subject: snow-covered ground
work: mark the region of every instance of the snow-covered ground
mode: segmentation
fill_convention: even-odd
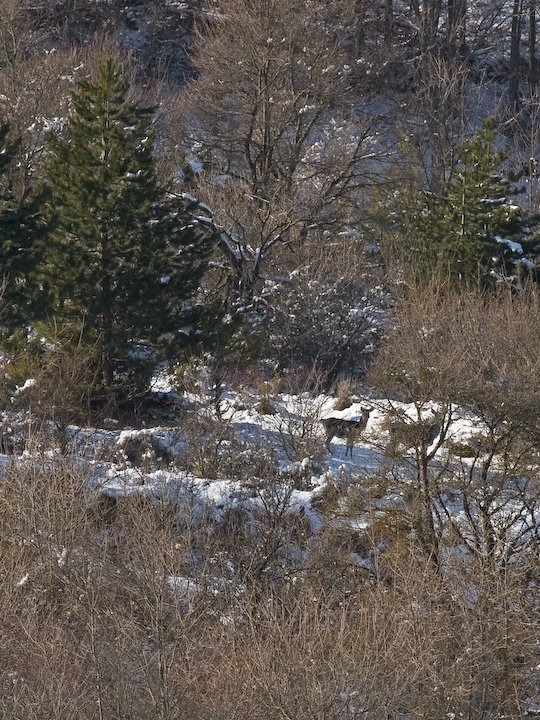
[[[230,509],[265,512],[269,481],[284,515],[299,516],[308,522],[312,533],[318,533],[330,523],[343,523],[358,531],[392,510],[406,512],[412,498],[422,492],[421,463],[426,461],[431,506],[436,527],[443,534],[445,526],[461,533],[463,543],[470,550],[482,550],[477,534],[483,511],[487,513],[500,558],[537,534],[539,513],[534,472],[510,472],[503,459],[483,457],[482,443],[487,431],[479,420],[455,407],[444,407],[432,402],[418,406],[366,396],[357,398],[345,409],[335,409],[336,398],[324,395],[265,395],[250,390],[228,391],[221,397],[218,408],[202,396],[190,395],[184,419],[173,426],[110,430],[69,426],[68,450],[91,492],[116,498],[132,494],[176,503],[179,515],[188,513],[191,519],[210,516],[218,520]],[[333,437],[325,447],[325,432],[320,420],[327,417],[347,422],[360,420],[364,409],[371,410],[366,427],[355,439],[352,455],[347,454],[347,438]],[[412,427],[431,432],[429,444],[393,439],[395,427],[409,439]],[[34,462],[35,458],[27,451],[20,456],[0,456],[0,463],[4,473],[11,463]],[[347,505],[349,495],[361,493],[362,503],[354,514]],[[329,514],[323,500],[330,492],[340,499]],[[52,463],[60,450],[48,449],[44,454]],[[256,468],[266,458],[266,474]]]

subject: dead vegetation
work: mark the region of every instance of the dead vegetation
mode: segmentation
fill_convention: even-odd
[[[417,190],[441,185],[466,128],[466,83],[479,69],[464,55],[495,46],[491,29],[500,22],[497,3],[483,3],[471,48],[463,47],[465,3],[442,3],[238,1],[173,3],[60,1],[30,5],[0,0],[0,108],[23,143],[7,183],[21,199],[40,175],[44,130],[64,117],[73,89],[105,51],[119,57],[137,81],[137,92],[161,106],[157,125],[161,178],[197,195],[195,208],[220,237],[202,296],[245,311],[252,337],[231,352],[179,359],[176,393],[149,394],[131,403],[115,402],[98,388],[95,357],[72,337],[44,346],[6,349],[1,393],[0,566],[0,716],[9,720],[427,720],[522,718],[539,713],[540,550],[540,303],[537,290],[525,287],[517,293],[449,287],[443,280],[412,287],[402,267],[394,204],[408,207]],[[360,441],[382,457],[379,470],[360,474],[352,451]],[[377,185],[390,150],[404,146],[399,165],[382,189]],[[383,87],[399,94],[383,122],[373,107]],[[345,412],[368,396],[371,409],[351,419]],[[198,74],[183,89],[192,51]],[[250,413],[265,430],[255,439],[249,433]],[[457,421],[470,423],[471,433],[454,434]],[[390,296],[388,268],[399,279]],[[530,164],[531,205],[537,170]],[[99,420],[103,441],[90,436]],[[377,193],[388,196],[392,205],[377,202]]]
[[[274,717],[276,709],[298,718],[380,717],[380,710],[423,717],[452,713],[478,717],[495,712],[517,717],[524,707],[518,699],[535,693],[538,623],[530,610],[538,595],[530,580],[536,566],[513,566],[502,575],[472,559],[466,570],[451,557],[442,576],[421,561],[408,534],[395,529],[389,552],[383,548],[392,537],[381,521],[364,534],[336,526],[305,542],[306,528],[297,520],[283,516],[281,500],[269,492],[254,522],[239,509],[220,518],[179,523],[179,507],[134,497],[94,508],[106,524],[98,531],[79,489],[81,478],[61,464],[41,473],[19,467],[1,484],[2,550],[0,590],[3,610],[0,708],[5,717],[58,718],[124,717],[132,711],[142,718]],[[283,544],[295,540],[307,554],[304,568],[284,565]],[[371,560],[362,567],[351,560],[356,555],[367,557],[371,547]]]

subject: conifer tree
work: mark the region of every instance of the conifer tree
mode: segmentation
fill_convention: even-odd
[[[50,192],[50,214],[54,227],[46,256],[44,274],[50,287],[55,318],[63,324],[82,324],[83,340],[99,348],[104,385],[112,387],[140,374],[144,359],[155,362],[172,356],[186,339],[187,322],[183,314],[183,303],[196,292],[207,262],[213,239],[200,231],[187,212],[182,200],[171,196],[157,178],[153,153],[153,108],[139,107],[128,100],[128,84],[119,66],[108,56],[100,62],[97,82],[83,81],[73,96],[73,107],[65,136],[49,134],[46,141],[46,167]]]
[[[498,277],[507,277],[514,272],[517,263],[527,263],[526,252],[531,241],[525,234],[521,207],[509,203],[507,199],[508,189],[498,171],[506,154],[494,151],[495,123],[489,120],[473,137],[458,148],[452,172],[439,197],[427,192],[422,197],[417,212],[410,218],[407,229],[411,247],[410,254],[414,266],[420,275],[429,275],[435,267],[459,279]]]
[[[35,271],[39,258],[39,237],[44,232],[40,222],[39,209],[42,199],[38,195],[18,201],[15,200],[9,181],[9,169],[19,149],[20,140],[10,141],[9,136],[10,128],[8,123],[0,124],[0,273],[1,289],[0,312],[0,336],[5,337],[11,334],[18,326],[36,319],[45,307],[46,303],[38,285]]]

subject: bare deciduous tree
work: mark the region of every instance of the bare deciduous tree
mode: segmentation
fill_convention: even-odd
[[[540,404],[539,368],[540,306],[537,290],[529,290],[516,297],[505,290],[494,296],[477,293],[447,293],[433,287],[411,295],[400,307],[400,318],[382,351],[372,377],[390,399],[391,414],[390,423],[398,421],[401,434],[408,442],[391,443],[398,456],[405,456],[411,464],[412,483],[418,494],[416,529],[422,545],[436,561],[440,544],[451,536],[460,538],[463,545],[484,563],[504,566],[509,558],[537,544],[540,530],[537,523],[537,477],[539,458],[535,448],[539,432],[538,411]],[[439,435],[428,445],[428,430],[433,422],[432,407],[435,400],[441,414]],[[453,421],[460,419],[470,425],[470,440],[453,437]],[[409,404],[402,407],[395,399]]]
[[[374,167],[381,146],[375,144],[375,120],[364,117],[347,96],[351,70],[347,58],[321,17],[304,4],[272,0],[261,3],[250,0],[236,0],[219,7],[220,16],[199,29],[194,55],[199,77],[186,90],[185,124],[200,159],[205,161],[207,170],[199,174],[197,193],[215,210],[214,222],[222,229],[220,247],[224,262],[231,275],[235,296],[250,301],[256,285],[281,248],[289,245],[298,249],[314,231],[324,229],[334,232],[357,219],[359,198]]]

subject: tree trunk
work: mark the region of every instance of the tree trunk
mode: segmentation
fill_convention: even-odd
[[[529,53],[529,80],[531,89],[536,87],[538,83],[538,60],[536,56],[536,40],[537,36],[536,27],[536,0],[529,0],[529,43],[528,47]]]
[[[384,13],[384,38],[385,42],[390,42],[393,37],[393,0],[385,0]]]
[[[509,92],[509,102],[514,110],[519,110],[519,104],[520,66],[520,46],[522,26],[523,0],[514,0],[512,13],[511,34],[510,61]]]
[[[356,0],[355,5],[355,29],[356,51],[359,55],[365,46],[365,9],[363,0]]]
[[[417,468],[417,478],[420,490],[421,500],[419,509],[418,526],[420,540],[424,550],[433,564],[436,570],[439,571],[439,541],[433,515],[432,499],[430,491],[429,470],[429,460],[426,452],[425,443],[421,447],[417,448],[416,454]]]
[[[421,8],[421,46],[422,52],[428,52],[433,50],[435,44],[441,9],[441,0],[423,0]]]
[[[112,308],[113,302],[111,277],[110,272],[112,260],[110,256],[110,242],[106,233],[103,233],[101,239],[101,297],[102,329],[101,327],[102,336],[100,340],[101,344],[102,372],[103,382],[106,387],[111,387],[113,383],[113,312]]]
[[[466,47],[466,27],[467,5],[467,0],[448,0],[447,44],[450,58],[454,58],[457,56],[464,56]]]

